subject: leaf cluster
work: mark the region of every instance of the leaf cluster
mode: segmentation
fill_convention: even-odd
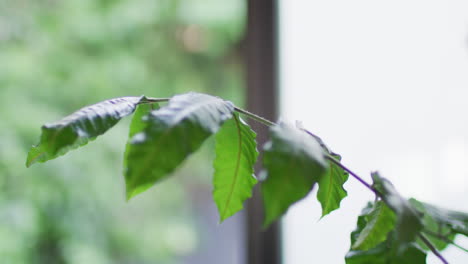
[[[260,182],[265,214],[264,225],[266,227],[283,215],[295,203],[305,197],[318,185],[317,198],[322,207],[322,217],[339,208],[347,193],[343,186],[351,174],[376,194],[376,200],[366,206],[358,219],[357,228],[351,235],[351,248],[345,258],[347,263],[425,263],[427,250],[437,253],[451,243],[457,234],[468,235],[468,214],[446,210],[413,199],[407,200],[399,194],[391,182],[376,173],[372,173],[373,184],[369,185],[341,164],[341,156],[331,151],[319,137],[304,129],[284,122],[272,123],[237,107],[233,103],[214,96],[192,92],[165,99],[148,98],[143,96],[112,99],[84,108],[61,120],[43,126],[39,144],[31,149],[27,161],[27,166],[53,159],[89,142],[113,127],[119,120],[135,111],[130,128],[129,137],[125,152],[124,166],[127,200],[147,190],[157,183],[171,176],[175,170],[211,136],[215,135],[215,150],[213,186],[213,198],[218,208],[221,222],[243,209],[243,204],[251,195],[255,185]],[[241,118],[240,113],[271,126],[269,133],[270,140],[263,146],[262,170],[259,178],[253,174],[258,155],[255,132]],[[163,108],[158,105],[162,102],[168,102]]]

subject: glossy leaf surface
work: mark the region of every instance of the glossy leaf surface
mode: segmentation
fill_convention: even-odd
[[[388,233],[394,228],[395,220],[395,215],[393,211],[384,203],[381,201],[377,201],[374,205],[370,211],[364,216],[366,219],[366,224],[359,234],[352,246],[352,249],[357,250],[367,250],[371,249],[375,247],[380,243],[386,240]]]
[[[417,209],[422,209],[424,213],[432,217],[436,221],[441,224],[446,225],[451,228],[453,232],[467,236],[468,236],[468,215],[467,213],[450,210],[442,208],[426,203],[420,202],[415,199],[410,199],[411,203],[418,205]]]
[[[128,156],[128,152],[130,147],[130,141],[132,137],[138,133],[143,132],[147,124],[147,120],[148,116],[152,110],[159,109],[159,104],[141,104],[137,106],[132,118],[129,129],[129,134],[128,139],[125,150],[124,157]],[[124,159],[124,169],[126,166],[126,159]]]
[[[144,191],[171,173],[191,154],[196,151],[207,138],[218,130],[224,121],[232,117],[233,105],[229,102],[213,96],[196,93],[188,93],[172,97],[166,106],[151,112],[147,117],[147,124],[143,132],[135,134],[131,140],[126,157],[125,175],[128,199]]]
[[[385,202],[396,214],[397,218],[396,227],[397,239],[403,242],[411,242],[415,241],[417,236],[422,229],[422,215],[416,210],[412,207],[408,200],[402,197],[396,190],[392,183],[386,179],[381,177],[376,171],[372,175],[373,183],[373,187],[379,191],[382,195],[382,198]]]
[[[322,177],[318,183],[319,187],[317,194],[317,200],[321,203],[322,209],[322,217],[339,208],[342,200],[344,198],[347,196],[347,191],[343,188],[344,183],[348,180],[349,176],[345,171],[335,164],[329,161],[328,160],[329,165],[326,174]],[[335,154],[331,156],[333,156],[336,160],[340,161],[341,157]]]
[[[69,151],[84,145],[98,136],[103,134],[112,127],[122,118],[133,113],[137,104],[146,97],[123,97],[108,100],[89,106],[85,107],[62,119],[56,122],[45,124],[42,128],[42,133],[39,144],[32,147],[28,155],[26,164],[28,167],[37,162],[44,162],[65,154]]]
[[[270,141],[265,144],[264,149],[263,165],[265,169],[263,173],[267,179],[262,183],[261,188],[265,210],[265,216],[264,225],[267,226],[287,211],[291,205],[305,197],[313,188],[326,172],[327,164],[322,148],[315,138],[311,137],[301,130],[285,123],[281,122],[270,129]]]
[[[361,250],[351,249],[345,256],[346,264],[421,264],[426,263],[426,253],[422,250],[414,243],[408,243],[403,247],[399,246],[399,240],[397,240],[395,231],[388,233],[386,240],[380,243],[374,247],[367,250]],[[355,245],[362,236],[362,232],[364,232],[369,225],[369,220],[375,219],[371,215],[375,208],[373,204],[369,203],[366,208],[363,209],[362,213],[358,218],[357,229],[351,233],[351,244]],[[397,252],[400,247],[403,252]]]
[[[159,109],[159,104],[155,103],[153,104],[142,104],[138,105],[133,115],[132,120],[130,124],[129,131],[129,138],[133,137],[136,134],[143,131],[147,124],[146,119],[147,119],[149,114],[152,110],[156,110]]]
[[[424,231],[426,232],[426,236],[438,250],[442,250],[451,242],[452,242],[457,234],[468,236],[468,214],[466,213],[445,209],[426,203],[424,203],[412,198],[409,201],[415,208],[423,214]],[[426,248],[426,246],[422,244],[422,247]]]
[[[216,157],[213,164],[215,171],[213,181],[213,197],[218,209],[221,221],[233,215],[243,208],[243,202],[252,195],[252,190],[257,181],[254,175],[254,165],[257,159],[258,153],[255,140],[256,136],[255,132],[235,113],[232,119],[226,121],[216,135]]]

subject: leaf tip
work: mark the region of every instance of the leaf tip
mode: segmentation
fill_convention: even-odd
[[[271,226],[275,220],[276,219],[272,219],[266,218],[265,219],[262,225],[262,231],[266,231]]]
[[[136,191],[134,187],[128,184],[128,183],[127,181],[126,188],[126,192],[125,197],[126,195],[126,201],[129,202],[133,197],[137,195]]]
[[[218,224],[222,224],[227,218],[222,216],[221,215],[218,221]]]
[[[128,201],[139,194],[147,190],[153,186],[153,184],[148,184],[150,183],[135,186],[127,183],[126,186],[126,200]]]
[[[31,154],[30,156],[30,153],[29,153],[26,160],[25,164],[26,168],[32,167],[31,166],[33,163],[31,159],[30,158]]]
[[[218,205],[218,203],[217,202],[218,209],[219,215],[219,219],[218,224],[220,224],[224,222],[227,219],[236,214],[236,212],[237,212],[243,209],[241,207],[241,209],[229,212],[228,208],[229,208],[228,206],[224,207],[224,208]],[[215,201],[216,203],[216,200]]]
[[[27,168],[31,167],[34,164],[40,161],[41,161],[41,157],[46,153],[40,149],[41,144],[37,146],[32,146],[27,156],[26,162],[25,164]],[[44,162],[43,160],[42,162]]]
[[[131,187],[127,186],[126,195],[126,201],[128,202],[139,193],[136,189]]]
[[[144,191],[144,190],[131,189],[126,192],[126,202],[128,202],[136,196]]]
[[[317,222],[321,221],[325,216],[329,214],[329,213],[322,212],[322,214],[318,220]]]
[[[134,194],[133,196],[131,192],[126,192],[126,202],[129,202],[131,198],[135,197],[134,196]]]

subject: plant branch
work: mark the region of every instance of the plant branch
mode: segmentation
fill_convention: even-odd
[[[327,153],[329,153],[333,155],[334,154],[323,141],[322,139],[313,133],[303,128],[299,128],[303,131],[313,137],[318,141],[320,145],[326,152]]]
[[[375,195],[381,198],[383,198],[382,194],[368,183],[360,177],[355,173],[349,169],[329,154],[327,154],[326,158],[333,163],[338,166],[351,175],[362,184],[368,188],[370,190],[375,193]],[[444,264],[448,264],[448,261],[440,254],[432,243],[421,233],[418,236],[423,242]],[[454,243],[452,244],[459,248],[466,251],[466,249],[462,248]]]
[[[351,175],[362,184],[365,186],[370,190],[375,193],[375,195],[381,198],[383,198],[382,194],[368,183],[352,171],[338,161],[329,154],[326,157],[327,159],[347,172]],[[432,243],[421,233],[418,236],[423,242],[444,264],[448,264],[448,261],[440,254]],[[467,250],[453,243],[456,246],[466,251]]]
[[[443,241],[452,245],[463,251],[467,252],[468,254],[468,249],[465,248],[460,245],[457,244],[453,241],[444,236],[433,232],[428,230],[423,230],[423,232],[439,240]]]
[[[147,97],[146,99],[139,103],[142,104],[149,103],[153,103],[166,102],[170,100],[170,98],[157,98]]]
[[[346,167],[330,155],[325,156],[332,162],[347,172],[351,175],[370,190],[376,194],[377,196],[382,197],[382,195],[368,183],[355,173]],[[234,106],[234,110],[254,120],[267,126],[273,126],[277,124],[267,119],[255,114],[241,108]],[[327,152],[331,152],[328,148],[323,142],[320,137],[309,131],[304,129],[300,129],[302,130],[311,136],[314,137]],[[167,102],[171,98],[154,98],[148,97],[143,103],[148,103]]]
[[[358,181],[374,193],[377,197],[383,198],[383,195],[379,191],[372,187],[372,185],[367,182],[362,178],[333,157],[330,153],[331,153],[327,146],[323,142],[320,138],[308,130],[302,129],[305,132],[316,139],[324,149],[327,153],[326,157],[329,161],[333,163],[348,173]],[[249,118],[254,120],[267,126],[274,126],[275,123],[264,118],[260,116],[238,107],[234,107],[235,111],[247,116]],[[429,249],[445,264],[448,264],[448,261],[440,254],[432,243],[421,233],[418,236]],[[170,98],[147,98],[147,103],[164,102],[168,101]],[[467,250],[453,242],[450,243],[463,250],[468,252]],[[436,237],[445,241],[446,238]]]
[[[382,195],[368,183],[355,173],[346,167],[337,160],[332,156],[329,154],[325,157],[335,164],[347,172],[351,175],[370,190],[376,194],[377,196],[382,197]],[[268,126],[272,126],[276,124],[264,118],[243,109],[236,107],[235,108],[236,111],[243,114],[256,121]],[[304,129],[300,129],[302,130],[317,140],[322,147],[323,148],[328,152],[331,152],[328,148],[323,142],[320,137],[309,131]]]
[[[431,242],[421,233],[420,232],[419,237],[430,250],[445,264],[449,264],[447,260],[442,256]]]
[[[321,138],[306,129],[300,128],[303,131],[311,136],[318,141],[318,142],[324,150],[326,154],[326,158],[332,163],[339,167],[348,173],[363,185],[373,192],[376,196],[383,199],[383,195],[376,189],[362,178],[344,165],[338,160],[333,157],[333,153],[324,143]],[[277,124],[267,119],[243,109],[235,106],[234,108],[238,113],[242,114],[255,121],[267,126],[273,126]],[[421,233],[419,233],[418,236],[422,241],[444,264],[448,264],[448,261],[441,255],[433,244]],[[464,251],[468,253],[468,250],[456,244],[452,241],[445,237],[426,230],[423,231],[423,232],[438,239],[451,244]],[[147,99],[140,103],[150,103],[167,102],[171,98],[145,98]]]
[[[340,162],[334,158],[330,155],[327,155],[326,158],[333,163],[338,166],[342,169],[347,172],[362,184],[377,195],[378,196],[382,198],[383,197],[382,194],[363,179],[351,170],[345,166]]]
[[[245,115],[254,120],[263,124],[267,126],[274,126],[275,124],[275,123],[268,120],[262,117],[252,113],[246,110],[237,107],[233,108],[238,112]]]
[[[325,157],[335,164],[347,172],[351,175],[370,190],[376,194],[377,196],[382,197],[382,195],[368,183],[355,173],[346,167],[337,160],[332,156],[329,154]],[[243,114],[256,121],[268,126],[272,126],[276,124],[264,118],[243,109],[236,107],[235,108],[236,111]],[[319,137],[313,133],[305,129],[300,129],[302,130],[317,140],[322,147],[323,148],[328,152],[331,152],[328,148],[323,142],[320,137]]]
[[[346,167],[339,161],[329,154],[326,157],[326,158],[347,172],[351,175],[357,180],[377,195],[377,196],[382,197],[382,195],[368,183],[355,173]],[[256,121],[268,126],[272,126],[276,124],[264,118],[252,113],[240,108],[236,107],[235,108],[236,111],[243,114]],[[316,135],[313,133],[305,129],[300,129],[302,130],[317,140],[324,150],[328,152],[331,152],[321,139],[321,138]]]

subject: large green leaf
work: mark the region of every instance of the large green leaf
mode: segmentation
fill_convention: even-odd
[[[411,242],[415,241],[419,233],[423,228],[422,221],[422,215],[412,207],[408,200],[407,200],[400,195],[390,181],[382,177],[376,172],[372,173],[373,187],[380,192],[383,197],[382,198],[385,202],[396,214],[397,218],[396,227],[397,239],[402,242]]]
[[[329,166],[326,174],[322,177],[318,183],[319,187],[317,194],[317,200],[321,203],[322,209],[322,217],[339,208],[341,200],[347,196],[347,192],[343,187],[344,183],[348,180],[349,175],[341,168],[329,160]],[[332,157],[339,161],[341,160],[341,156],[333,153]]]
[[[265,169],[262,174],[266,175],[266,180],[262,183],[261,188],[265,210],[265,216],[264,225],[267,226],[280,216],[285,213],[292,204],[305,197],[313,188],[316,182],[318,182],[324,174],[327,168],[327,163],[325,159],[324,153],[319,143],[315,139],[299,129],[282,122],[270,129],[270,134],[271,140],[265,144],[264,149],[263,165]]]
[[[251,197],[253,187],[257,181],[254,175],[254,165],[257,159],[258,154],[255,141],[256,135],[254,131],[235,113],[232,119],[226,121],[216,135],[216,157],[214,161],[214,168],[215,170],[213,182],[214,187],[213,192],[214,200],[218,208],[221,222],[231,216],[243,208],[243,203],[247,198]]]
[[[98,136],[103,134],[112,127],[122,118],[134,112],[136,105],[147,99],[143,97],[126,97],[111,99],[89,106],[85,107],[62,119],[56,122],[46,124],[42,126],[42,133],[40,141],[38,145],[32,147],[28,155],[26,165],[28,167],[37,162],[44,162],[65,154],[66,152],[84,145]]]
[[[395,220],[395,214],[386,204],[381,201],[377,201],[374,205],[372,209],[366,216],[366,224],[353,244],[352,247],[353,250],[368,250],[373,248],[382,242],[386,240],[388,233],[394,228]]]
[[[414,207],[424,215],[423,220],[424,226],[424,230],[427,234],[427,238],[436,246],[438,250],[443,250],[449,243],[453,242],[455,235],[460,234],[468,236],[468,214],[461,212],[444,209],[427,203],[423,203],[413,198],[409,200]],[[423,244],[422,247],[427,248]]]
[[[426,253],[419,248],[417,244],[413,243],[408,243],[403,247],[399,246],[400,241],[396,238],[396,234],[394,230],[387,234],[386,240],[367,250],[363,250],[351,249],[347,254],[345,258],[347,264],[421,264],[426,263]],[[351,245],[355,245],[362,236],[362,232],[365,232],[369,225],[369,221],[370,221],[376,218],[371,215],[375,212],[375,204],[369,203],[363,210],[361,215],[358,218],[357,229],[351,233]],[[402,248],[401,252],[398,252],[400,247]]]
[[[195,152],[210,135],[216,132],[224,121],[231,118],[234,107],[232,103],[213,96],[196,93],[188,93],[172,97],[167,106],[151,112],[146,118],[147,125],[141,133],[135,134],[131,140],[125,159],[126,159],[125,175],[128,199],[144,191],[174,171],[191,153]]]
[[[420,248],[416,244],[412,243],[404,247],[404,251],[397,255],[394,250],[395,246],[394,246],[389,242],[383,242],[376,247],[366,251],[354,250],[348,252],[345,258],[347,264],[425,264],[427,255],[424,251]]]

